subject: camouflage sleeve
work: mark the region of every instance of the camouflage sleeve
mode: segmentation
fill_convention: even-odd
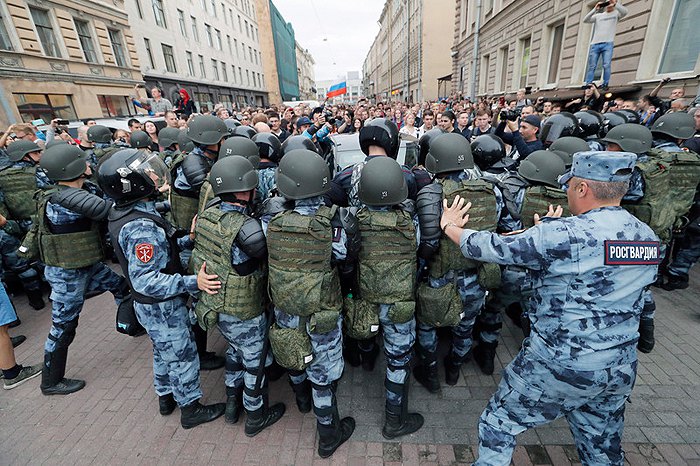
[[[184,293],[194,293],[198,292],[196,275],[167,274],[160,271],[168,264],[169,256],[169,245],[164,231],[150,220],[146,219],[140,219],[131,222],[123,227],[119,235],[119,241],[128,262],[128,269],[130,280],[135,291],[144,295],[159,299],[168,299]]]

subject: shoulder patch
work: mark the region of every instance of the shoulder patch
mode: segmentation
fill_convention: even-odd
[[[660,250],[660,243],[656,241],[632,241],[606,240],[604,244],[605,250],[605,265],[657,265],[661,263]]]
[[[148,263],[152,260],[154,253],[154,245],[150,243],[140,243],[135,246],[135,252],[137,259],[144,263]]]

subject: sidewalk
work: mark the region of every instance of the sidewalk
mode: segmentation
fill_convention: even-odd
[[[506,321],[498,354],[497,374],[484,377],[472,361],[464,365],[458,385],[446,387],[441,366],[442,392],[433,396],[413,381],[410,407],[426,416],[424,428],[399,442],[386,442],[381,435],[383,416],[383,363],[372,374],[348,366],[337,390],[341,416],[353,414],[358,424],[352,439],[329,460],[321,460],[316,453],[316,427],[313,413],[301,415],[296,408],[290,388],[285,379],[272,383],[269,400],[286,402],[287,412],[281,421],[251,440],[244,435],[242,423],[231,427],[222,419],[187,431],[179,427],[179,411],[168,417],[159,416],[152,384],[152,349],[146,336],[135,339],[116,333],[114,326],[115,308],[110,294],[88,300],[69,354],[67,376],[86,379],[86,389],[65,397],[43,397],[39,391],[39,378],[0,395],[0,465],[73,464],[159,464],[284,465],[335,464],[368,465],[469,464],[477,451],[477,420],[500,379],[500,369],[517,353],[522,333]],[[700,278],[696,272],[689,289],[670,293],[654,289],[657,303],[656,346],[650,355],[641,354],[638,381],[627,409],[624,439],[629,465],[667,465],[700,464]],[[579,462],[567,424],[563,420],[520,435],[513,463],[517,465],[567,465]],[[34,312],[21,297],[14,299],[23,325],[10,331],[12,335],[25,334],[28,340],[15,350],[19,363],[36,364],[43,360],[43,346],[50,324],[50,309]],[[223,370],[201,373],[206,402],[225,401]],[[209,349],[222,353],[226,344],[216,331],[210,333]]]

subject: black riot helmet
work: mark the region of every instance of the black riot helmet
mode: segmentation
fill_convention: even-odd
[[[181,132],[185,132],[177,128],[165,127],[158,132],[158,144],[165,149],[169,148],[178,142],[178,138]]]
[[[111,143],[113,135],[110,129],[103,125],[93,125],[88,128],[87,137],[90,142],[97,143]]]
[[[395,160],[388,157],[377,156],[370,159],[363,167],[359,183],[358,194],[360,201],[369,206],[387,206],[399,204],[407,199],[408,193],[407,184],[401,167]]]
[[[390,158],[396,159],[398,153],[400,142],[398,129],[395,123],[388,119],[382,118],[376,118],[366,123],[360,130],[359,137],[361,150],[365,155],[369,155],[369,146],[381,146]]]
[[[40,166],[51,181],[70,181],[75,180],[82,176],[86,171],[87,167],[87,154],[77,146],[66,144],[58,144],[46,149],[40,161]]]
[[[256,188],[259,182],[257,171],[251,162],[247,159],[237,155],[231,156],[219,159],[213,166],[209,174],[209,179],[214,195],[218,196],[225,193],[246,192]]]
[[[131,135],[130,140],[130,144],[131,148],[140,149],[146,149],[150,148],[152,141],[149,135],[145,132],[140,130],[135,130]]]
[[[538,185],[546,185],[557,188],[561,187],[558,181],[559,176],[566,172],[565,162],[557,154],[552,151],[546,150],[537,150],[528,155],[525,159],[522,160],[518,168],[518,172],[523,178],[532,183]]]
[[[432,141],[429,152],[426,158],[426,169],[430,172],[436,174],[446,173],[474,168],[474,161],[469,142],[465,137],[458,133],[446,133],[438,136]]]
[[[560,137],[568,136],[581,137],[582,135],[578,120],[574,115],[568,112],[560,112],[547,118],[542,127],[540,138],[543,144],[547,147]]]
[[[433,140],[438,136],[445,133],[441,128],[436,127],[429,130],[423,134],[419,140],[419,145],[420,149],[417,164],[421,166],[425,166],[426,157],[430,149],[430,145]]]
[[[579,126],[581,130],[581,137],[586,138],[593,137],[597,137],[599,133],[602,123],[602,119],[588,111],[575,112],[574,116],[578,119]]]
[[[228,129],[223,121],[217,117],[212,115],[198,115],[190,122],[187,130],[187,134],[192,141],[197,145],[202,146],[208,146],[218,144],[223,139],[229,135]]]
[[[615,112],[607,112],[603,115],[604,119],[604,125],[601,132],[601,136],[605,137],[610,130],[617,126],[627,123],[627,119],[619,113]]]
[[[283,156],[292,151],[300,149],[312,151],[318,153],[318,150],[315,144],[310,139],[305,136],[301,135],[295,135],[287,138],[284,142],[281,147]]]
[[[260,159],[258,146],[254,142],[247,138],[235,137],[227,139],[222,143],[218,154],[220,159],[226,157],[236,155],[241,156],[249,160],[254,167],[258,166]]]
[[[506,154],[504,142],[499,137],[492,134],[482,134],[484,135],[477,136],[471,144],[471,150],[474,162],[481,170],[486,170],[505,157]]]
[[[330,174],[328,166],[321,156],[312,151],[301,149],[296,149],[285,154],[276,170],[276,182],[279,193],[287,199],[304,199],[322,195],[328,192],[330,188]]]
[[[142,199],[146,199],[159,192],[159,190],[170,183],[170,172],[157,153],[148,153],[144,151],[135,149],[124,149],[116,152],[98,166],[98,183],[106,195],[115,200],[117,206],[126,206]]]
[[[275,163],[279,163],[279,161],[282,157],[282,145],[276,135],[267,132],[265,133],[259,133],[252,137],[252,141],[256,144],[259,149],[259,155],[261,159],[264,158],[269,160]]]
[[[245,125],[240,125],[233,129],[232,136],[239,137],[243,137],[251,139],[258,133],[253,127]]]
[[[29,141],[22,139],[20,139],[13,142],[7,147],[7,151],[8,157],[10,161],[14,162],[22,160],[26,155],[35,152],[41,152],[42,150],[35,142]]]
[[[639,124],[641,121],[640,117],[638,113],[632,110],[628,109],[623,109],[613,112],[618,114],[624,118],[626,123],[630,123]]]

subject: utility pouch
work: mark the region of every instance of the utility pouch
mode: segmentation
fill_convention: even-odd
[[[379,309],[377,305],[361,299],[345,298],[343,305],[345,315],[344,318],[345,334],[349,337],[359,340],[363,340],[371,338],[375,336],[379,333],[380,326],[379,317]]]
[[[461,298],[454,283],[452,282],[440,288],[433,288],[424,282],[419,285],[417,292],[418,303],[417,310],[417,319],[422,323],[434,327],[452,327],[458,325],[463,315],[463,308]]]
[[[291,370],[302,371],[311,364],[314,359],[310,338],[305,330],[305,325],[299,325],[303,328],[280,328],[276,322],[270,328],[269,335],[270,345],[276,360],[281,366]]]
[[[409,321],[414,317],[415,311],[415,301],[404,301],[400,302],[397,302],[392,305],[388,313],[388,318],[395,324],[400,324],[405,323]]]
[[[310,331],[316,334],[325,334],[337,328],[338,319],[339,313],[336,311],[330,310],[332,311],[319,311],[314,313],[309,319]]]
[[[480,263],[478,270],[478,282],[481,287],[487,290],[491,290],[498,289],[501,285],[501,270],[499,264],[489,263]]]

